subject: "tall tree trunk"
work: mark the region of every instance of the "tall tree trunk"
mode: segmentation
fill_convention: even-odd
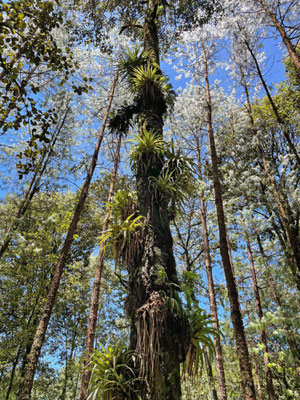
[[[118,77],[117,74],[114,79],[109,97],[108,104],[104,116],[102,125],[100,129],[96,146],[91,161],[90,167],[81,191],[76,208],[74,212],[72,220],[67,233],[60,257],[58,262],[51,282],[46,301],[42,310],[39,324],[35,334],[34,340],[31,349],[25,371],[24,377],[19,395],[17,400],[30,400],[32,387],[34,378],[42,346],[44,342],[47,329],[62,275],[73,239],[88,193],[91,181],[97,164],[98,154],[103,138],[107,120],[112,102]]]
[[[252,279],[253,290],[255,296],[256,308],[259,321],[263,318],[263,312],[260,297],[257,281],[256,271],[255,269],[254,260],[249,238],[248,233],[244,225],[244,233],[247,246],[247,251],[249,260]],[[266,377],[268,397],[269,400],[274,400],[275,398],[273,383],[272,373],[269,367],[268,368],[269,360],[267,355],[268,351],[267,334],[264,328],[261,332],[261,340],[264,346],[264,365]]]
[[[211,260],[209,239],[208,235],[206,207],[204,199],[204,195],[203,190],[200,194],[200,198],[201,212],[200,214],[202,227],[203,241],[205,263],[208,286],[209,299],[210,307],[210,312],[214,320],[213,327],[219,329],[218,313],[217,308],[214,285],[212,270],[212,265]],[[225,375],[221,342],[219,336],[214,336],[214,341],[216,357],[216,362],[217,380],[219,391],[219,396],[220,400],[227,400],[227,393]],[[199,139],[200,138],[196,137],[197,151],[197,155],[198,171],[199,179],[202,180],[200,149]]]
[[[254,223],[253,223],[255,234],[259,249],[261,255],[263,260],[267,275],[268,280],[268,284],[270,288],[273,300],[277,306],[281,320],[283,321],[282,326],[286,332],[287,338],[287,342],[294,357],[294,358],[299,366],[300,353],[300,349],[296,339],[293,333],[290,328],[285,321],[285,317],[282,312],[283,308],[280,295],[277,289],[276,281],[274,279],[272,271],[270,271],[269,260],[264,250],[260,237],[258,230]]]
[[[254,374],[256,381],[258,397],[259,400],[264,400],[263,398],[263,394],[260,381],[259,370],[257,360],[258,362],[258,358],[254,353],[253,356],[254,370]],[[248,304],[247,299],[245,294],[244,296],[245,308],[246,314],[248,317],[248,325],[250,322],[250,320],[248,308]],[[255,345],[254,341],[252,337],[249,338],[251,339],[249,339],[251,347],[254,347]]]
[[[275,14],[271,11],[263,0],[257,0],[260,4],[270,19],[281,36],[282,40],[285,45],[289,55],[293,62],[296,68],[299,75],[300,75],[300,58],[295,48],[287,34],[284,28],[279,22]]]
[[[71,342],[70,354],[68,357],[68,345],[67,334],[66,337],[66,349],[65,368],[64,379],[62,391],[60,398],[60,400],[64,400],[66,399],[67,391],[67,386],[69,379],[70,375],[69,371],[70,367],[70,363],[72,362],[74,354],[75,346],[76,339],[78,331],[76,325],[75,328],[73,332]],[[71,380],[72,382],[72,378],[71,376]]]
[[[247,83],[242,76],[245,93],[248,106],[247,109],[252,130],[256,137],[257,147],[262,161],[263,167],[270,189],[278,208],[282,222],[288,241],[288,248],[284,248],[285,253],[287,253],[288,263],[297,287],[300,291],[300,248],[298,226],[298,221],[293,221],[293,213],[287,198],[278,189],[274,175],[270,171],[269,166],[265,156],[265,153],[258,134],[256,130],[254,120]]]
[[[207,102],[207,127],[210,147],[214,188],[218,223],[220,247],[222,262],[226,280],[231,313],[231,318],[233,325],[236,344],[236,348],[238,357],[245,400],[253,400],[256,398],[252,375],[251,366],[246,339],[245,335],[243,321],[239,301],[238,292],[233,273],[232,265],[230,261],[229,251],[227,239],[225,219],[220,181],[219,176],[218,161],[212,124],[212,108],[208,74],[207,57],[205,47],[203,44],[204,64],[204,73]]]
[[[211,398],[213,400],[218,400],[217,392],[216,391],[214,385],[214,379],[211,365],[210,361],[209,356],[207,353],[206,349],[203,349],[203,351],[205,363],[207,375],[208,376],[209,386]]]
[[[87,367],[90,361],[94,346],[95,335],[99,302],[102,275],[104,263],[105,245],[103,240],[100,245],[96,266],[90,308],[88,323],[86,346],[84,358],[84,368],[82,372],[82,377],[80,395],[79,400],[86,400],[91,371]],[[120,151],[122,139],[122,135],[119,135],[115,156],[114,166],[111,178],[107,201],[108,205],[111,202],[115,187],[120,158]],[[108,227],[110,212],[110,207],[107,206],[103,223],[101,236],[103,236]]]
[[[258,75],[266,93],[268,99],[277,121],[282,129],[283,135],[289,147],[291,152],[294,154],[298,167],[299,169],[300,167],[300,158],[298,154],[297,150],[291,139],[285,122],[280,115],[277,107],[274,102],[268,87],[263,76],[260,66],[256,57],[252,49],[248,40],[244,38],[244,42],[255,64],[257,71]],[[241,31],[243,30],[239,27]]]
[[[17,365],[18,364],[22,349],[22,344],[21,344],[18,349],[16,356],[13,362],[12,369],[10,375],[9,385],[7,390],[5,400],[9,400],[10,395],[13,384],[15,373]]]
[[[145,368],[151,352],[151,372],[148,376],[151,400],[179,400],[181,396],[180,375],[180,362],[185,358],[185,345],[189,338],[189,334],[185,327],[182,319],[176,319],[173,313],[167,308],[166,301],[169,297],[174,300],[175,292],[179,287],[173,250],[173,243],[169,223],[167,205],[163,193],[153,189],[150,185],[152,177],[158,177],[162,169],[163,160],[152,153],[146,155],[148,162],[145,167],[145,158],[137,162],[136,180],[137,184],[138,209],[140,214],[144,217],[147,224],[142,233],[142,238],[139,251],[134,254],[132,261],[129,266],[129,282],[127,308],[127,312],[131,320],[131,328],[130,347],[137,350],[141,357],[141,370]],[[148,62],[159,66],[159,48],[157,28],[158,10],[158,2],[154,0],[148,0],[146,14],[143,29],[143,45],[148,57]],[[163,131],[163,110],[160,101],[149,96],[149,91],[144,91],[141,117],[144,122],[144,127],[162,137]],[[151,331],[150,337],[154,340],[148,347],[144,334],[148,327]],[[147,385],[143,384],[145,388],[144,398],[146,398]],[[143,130],[140,125],[140,135],[143,135]],[[165,279],[159,278],[163,272]],[[157,351],[158,345],[161,350]]]

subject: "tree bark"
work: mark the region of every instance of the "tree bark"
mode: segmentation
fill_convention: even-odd
[[[208,75],[207,58],[205,47],[202,44],[204,57],[204,74],[206,91],[207,105],[207,128],[210,147],[214,188],[218,223],[220,247],[222,262],[226,280],[231,313],[231,318],[233,325],[236,344],[236,348],[238,357],[245,400],[255,400],[256,398],[252,375],[251,366],[245,334],[242,316],[239,301],[238,292],[233,273],[232,265],[230,261],[229,250],[227,240],[225,219],[220,181],[219,176],[218,160],[212,124],[212,109],[210,92]]]
[[[257,361],[257,357],[254,353],[253,357],[254,369],[254,374],[256,381],[258,397],[259,400],[264,400],[263,398],[263,394],[260,381],[259,370]],[[249,315],[248,306],[246,295],[245,294],[244,298],[246,315],[248,316],[248,324],[250,323],[250,319]],[[254,341],[252,337],[250,337],[250,344],[253,348],[255,345]]]
[[[105,246],[104,242],[101,242],[96,265],[90,308],[88,323],[86,346],[84,358],[84,368],[82,372],[82,377],[80,394],[79,399],[82,400],[86,400],[91,373],[91,371],[87,369],[87,367],[91,359],[91,355],[94,348],[94,344],[96,327],[100,293],[102,275],[104,264]],[[107,201],[107,203],[111,203],[112,198],[115,188],[116,181],[120,158],[120,151],[122,139],[122,135],[119,135],[115,157],[114,165],[111,178]],[[108,227],[110,211],[110,206],[106,207],[105,215],[102,227],[102,232],[101,236],[103,236]]]
[[[260,297],[257,281],[256,271],[255,268],[253,255],[248,234],[244,225],[244,233],[247,246],[247,251],[249,260],[252,279],[252,284],[255,297],[256,307],[258,318],[260,322],[263,317],[263,312]],[[264,365],[266,377],[268,397],[269,400],[274,400],[275,398],[273,382],[272,373],[269,367],[268,368],[269,360],[267,356],[268,352],[267,334],[264,328],[261,332],[261,340],[264,346]]]
[[[202,227],[203,241],[205,263],[208,286],[209,299],[210,307],[210,312],[214,320],[213,327],[219,329],[218,313],[217,308],[214,285],[212,270],[212,265],[211,260],[209,239],[208,235],[206,207],[204,199],[204,194],[202,191],[200,194],[200,200],[201,212],[200,214]],[[214,341],[216,357],[216,362],[217,380],[219,392],[219,396],[220,400],[227,400],[227,393],[225,375],[221,342],[219,336],[214,336]],[[200,138],[196,137],[197,151],[197,155],[198,171],[199,179],[202,180],[200,149],[199,139]]]
[[[146,155],[149,162],[145,164],[145,159],[138,161],[136,174],[138,205],[139,213],[144,217],[147,224],[143,230],[139,251],[135,253],[129,267],[129,282],[127,306],[127,313],[131,320],[130,348],[137,349],[142,346],[142,331],[137,328],[145,321],[147,326],[153,326],[156,337],[155,346],[159,345],[160,351],[152,354],[156,367],[148,380],[150,392],[147,393],[147,385],[143,383],[144,389],[143,398],[147,398],[148,394],[152,400],[179,400],[181,396],[180,375],[180,362],[184,359],[185,355],[183,342],[189,341],[189,336],[183,325],[167,308],[164,301],[168,298],[174,299],[175,291],[180,290],[173,251],[173,243],[170,229],[167,205],[162,193],[150,187],[151,177],[158,177],[162,169],[163,163],[162,158],[157,158],[154,153]],[[143,46],[148,56],[148,62],[159,66],[159,45],[157,29],[157,14],[158,2],[154,0],[148,0],[146,14],[143,29]],[[154,132],[162,138],[163,130],[163,112],[160,101],[147,95],[148,91],[142,93],[143,102],[140,116],[143,120],[146,130]],[[147,355],[141,354],[141,363],[145,363]],[[156,318],[158,315],[162,316],[161,324]],[[140,135],[143,135],[143,130],[140,125]],[[152,325],[153,317],[157,321]],[[162,272],[165,279],[160,278]],[[153,361],[150,367],[154,367]]]
[[[214,385],[214,378],[213,376],[211,364],[206,349],[203,349],[203,351],[205,363],[207,375],[208,376],[209,386],[211,398],[213,400],[218,400],[217,392],[216,391]]]
[[[116,75],[113,82],[109,98],[108,103],[98,137],[97,143],[91,161],[89,170],[82,188],[74,214],[70,225],[67,234],[60,257],[55,270],[50,286],[46,301],[42,310],[40,320],[28,358],[28,362],[26,366],[24,377],[19,395],[17,400],[30,400],[32,387],[34,378],[42,346],[44,342],[47,329],[62,275],[69,253],[69,252],[79,220],[82,211],[88,194],[91,181],[96,167],[99,151],[103,138],[105,128],[113,98],[118,76]]]

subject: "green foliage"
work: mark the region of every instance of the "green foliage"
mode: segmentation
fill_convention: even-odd
[[[174,297],[166,296],[165,301],[166,301],[166,305],[170,313],[176,318],[181,318],[179,319],[186,318],[186,314],[184,309],[182,305],[178,295],[176,291],[174,294]]]
[[[165,152],[166,145],[164,141],[161,136],[157,133],[146,129],[145,124],[141,130],[141,135],[135,135],[133,139],[129,140],[134,143],[130,151],[130,163],[133,171],[136,171],[138,165],[142,163],[145,170],[150,166],[150,163],[157,162],[161,160]]]
[[[112,116],[110,122],[110,126],[113,131],[123,132],[127,132],[132,122],[133,117],[141,112],[142,106],[153,104],[158,108],[162,116],[167,111],[167,107],[173,105],[175,94],[167,78],[162,73],[158,65],[150,61],[152,56],[149,52],[141,50],[137,45],[131,50],[127,47],[126,51],[123,55],[118,67],[122,78],[128,83],[129,90],[133,97],[133,103],[129,105],[125,104],[116,111]]]
[[[173,142],[170,147],[165,146],[165,152],[164,150],[165,160],[162,169],[158,177],[150,177],[149,180],[154,189],[156,197],[163,199],[168,203],[170,202],[169,211],[169,216],[172,220],[182,209],[185,199],[192,194],[194,187],[193,183],[194,183],[193,171],[192,167],[194,164],[191,158],[184,155],[180,147],[176,151]]]
[[[112,221],[109,223],[109,227],[105,233],[101,238],[101,242],[105,242],[109,239],[111,240],[113,245],[115,262],[117,263],[123,252],[123,258],[128,261],[132,252],[131,245],[131,241],[132,235],[139,229],[144,226],[143,220],[144,218],[143,216],[139,216],[135,217],[134,213],[121,222],[116,222]]]
[[[109,121],[109,127],[110,131],[116,133],[127,134],[129,129],[129,128],[133,126],[133,119],[135,115],[139,113],[140,109],[139,105],[135,103],[134,103],[130,105],[125,104],[123,105],[112,113],[111,113]]]
[[[110,214],[108,228],[101,238],[100,237],[101,242],[111,241],[114,253],[114,257],[116,265],[121,258],[127,265],[129,263],[132,255],[137,249],[139,245],[139,232],[145,225],[144,217],[136,214],[136,192],[129,192],[122,190],[117,192],[112,203],[109,204],[110,208]]]
[[[124,220],[130,215],[135,208],[136,206],[137,196],[135,191],[130,191],[123,189],[122,190],[118,190],[114,196],[113,200],[112,202],[108,204],[115,219],[119,219]]]
[[[134,384],[141,379],[136,377],[133,369],[134,359],[134,352],[128,350],[120,343],[113,346],[110,346],[106,349],[101,345],[101,351],[95,350],[92,359],[90,367],[92,374],[90,383],[88,400],[117,400],[125,398],[125,397],[130,400],[137,399],[141,399],[138,394]]]
[[[159,66],[152,63],[148,61],[146,65],[142,65],[133,69],[130,77],[129,82],[130,88],[132,92],[138,95],[142,95],[145,101],[149,102],[150,104],[155,103],[159,103],[163,105],[164,101],[166,101],[166,104],[172,104],[173,100],[173,96],[174,92],[171,90],[172,86],[168,83],[168,79],[162,74]]]
[[[173,174],[174,172],[164,168],[158,177],[150,177],[149,179],[151,184],[154,188],[156,197],[162,196],[166,199],[168,200],[176,196],[177,188],[176,189],[176,184],[173,178]]]
[[[188,317],[191,329],[191,340],[188,349],[185,361],[183,367],[183,373],[188,375],[192,377],[196,375],[202,371],[203,363],[203,352],[202,348],[204,347],[208,350],[210,354],[214,354],[214,345],[212,335],[218,335],[220,334],[219,330],[211,326],[213,322],[209,315],[205,314],[202,309],[196,308],[188,312]]]
[[[113,113],[110,118],[109,125],[112,132],[127,133],[129,129],[132,125],[134,116],[140,114],[143,104],[155,104],[163,115],[166,111],[168,106],[173,105],[175,94],[170,85],[167,78],[162,74],[158,65],[150,62],[151,56],[148,52],[144,51],[137,45],[131,50],[127,47],[126,51],[123,55],[118,67],[121,76],[128,84],[129,90],[133,97],[132,104],[124,104]]]
[[[47,78],[49,87],[49,81],[56,82],[59,90],[69,79],[70,75],[75,72],[77,65],[74,59],[70,48],[60,45],[56,38],[55,30],[61,29],[65,32],[70,28],[70,24],[58,2],[49,0],[37,1],[0,1],[0,91],[1,95],[0,114],[0,128],[3,132],[18,131],[24,127],[28,128],[29,137],[26,148],[18,154],[20,160],[17,166],[20,173],[20,178],[32,171],[36,170],[39,157],[49,150],[50,134],[54,127],[59,121],[59,110],[47,105],[45,100],[42,81]],[[72,82],[72,88],[75,93],[80,94],[87,91],[91,88],[87,83],[89,78],[84,78],[86,83],[79,85]]]
[[[147,61],[147,55],[141,48],[141,47],[136,44],[133,48],[132,50],[127,46],[125,51],[122,55],[121,59],[119,63],[119,70],[121,74],[121,78],[122,76],[127,82],[131,79],[134,69],[143,66]]]

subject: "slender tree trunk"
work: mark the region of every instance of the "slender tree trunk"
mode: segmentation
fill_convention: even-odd
[[[104,264],[105,246],[104,242],[101,242],[98,256],[96,266],[90,308],[88,323],[86,346],[84,358],[84,368],[82,372],[81,390],[79,400],[86,400],[91,372],[87,367],[90,361],[94,346],[95,335],[99,302],[102,275]],[[115,157],[114,165],[109,188],[107,203],[111,203],[112,198],[115,188],[116,181],[120,158],[120,151],[122,139],[122,135],[119,135]],[[102,227],[102,237],[108,228],[110,212],[110,207],[107,206]]]
[[[22,344],[21,344],[18,349],[15,359],[14,359],[12,368],[10,376],[9,385],[6,394],[5,400],[9,400],[10,395],[13,384],[15,373],[15,372],[17,365],[18,364],[22,349]]]
[[[288,263],[295,281],[298,290],[300,290],[300,248],[298,226],[298,222],[293,221],[293,213],[287,199],[277,188],[275,177],[270,171],[263,147],[261,144],[259,136],[256,131],[248,89],[245,79],[243,79],[243,86],[245,91],[248,107],[248,113],[252,130],[256,134],[257,138],[256,140],[258,149],[262,162],[264,171],[273,196],[278,208],[282,222],[288,241],[288,248],[283,250],[288,254]]]
[[[42,155],[40,162],[43,168],[36,170],[25,193],[24,198],[21,203],[16,215],[12,218],[14,219],[6,231],[4,235],[3,242],[0,248],[0,259],[1,259],[8,247],[12,239],[13,233],[18,227],[22,217],[28,209],[35,194],[38,190],[41,179],[51,159],[51,151],[54,147],[61,131],[64,125],[66,119],[69,112],[69,107],[65,113],[63,120],[55,134],[53,135],[53,139],[46,154]]]
[[[288,253],[288,263],[290,267],[291,272],[294,278],[298,290],[300,290],[300,247],[298,234],[295,228],[291,219],[292,214],[292,210],[287,205],[282,195],[278,190],[274,176],[270,172],[263,148],[260,141],[259,136],[257,136],[257,146],[263,163],[263,167],[267,178],[268,179],[273,196],[278,208],[288,240],[288,248],[284,250]]]
[[[278,122],[282,129],[283,134],[289,147],[291,152],[294,154],[298,167],[299,169],[300,167],[300,158],[296,149],[296,148],[291,140],[285,121],[280,117],[279,111],[274,102],[270,92],[264,78],[257,59],[252,49],[248,40],[244,39],[244,42],[254,62],[261,82],[263,86],[273,111]],[[241,27],[240,30],[242,31]]]
[[[218,313],[217,308],[214,285],[212,270],[212,265],[211,260],[209,239],[208,235],[206,207],[204,199],[204,193],[201,191],[200,196],[201,213],[200,214],[202,227],[203,241],[205,263],[208,286],[209,299],[210,307],[210,312],[214,320],[213,327],[219,329]],[[216,357],[216,362],[217,380],[219,391],[219,396],[220,400],[227,400],[227,393],[225,375],[221,342],[219,336],[214,336],[214,341]],[[197,144],[197,152],[198,174],[200,179],[202,179],[201,163],[200,150],[199,138],[197,136],[196,140]]]
[[[213,400],[218,400],[217,392],[216,391],[214,385],[214,379],[213,375],[212,368],[209,357],[207,353],[206,349],[203,349],[205,363],[207,375],[208,376],[209,386],[211,398]]]
[[[117,81],[117,76],[116,74],[111,90],[108,103],[100,130],[97,142],[91,162],[89,170],[82,188],[74,214],[70,225],[67,234],[60,257],[55,270],[50,286],[46,301],[43,307],[39,324],[36,332],[31,350],[28,358],[28,362],[26,366],[25,373],[18,400],[30,400],[32,387],[35,374],[41,350],[45,337],[48,325],[51,315],[61,278],[69,253],[69,252],[78,223],[82,211],[87,197],[90,185],[97,162],[99,151],[103,138],[107,120],[112,102]]]
[[[226,280],[231,313],[231,318],[233,325],[236,344],[236,348],[238,357],[245,400],[253,400],[256,398],[252,375],[251,366],[246,339],[245,335],[243,321],[239,301],[238,292],[233,273],[232,266],[230,261],[229,250],[227,240],[225,218],[222,198],[222,194],[219,176],[218,161],[212,124],[212,109],[208,75],[207,58],[204,46],[203,47],[204,59],[204,71],[207,101],[207,125],[211,156],[214,187],[219,233],[220,247],[222,262]]]
[[[254,353],[253,357],[254,369],[254,375],[256,380],[257,390],[259,400],[264,400],[263,398],[263,394],[261,386],[259,372],[258,364],[257,362],[258,358]],[[244,296],[245,308],[246,314],[248,318],[248,325],[250,322],[250,320],[248,308],[248,304],[247,299],[245,294]],[[252,337],[249,338],[251,347],[254,347],[255,345],[254,341]]]
[[[255,268],[253,255],[248,234],[246,230],[245,226],[243,227],[247,246],[247,249],[250,266],[252,279],[253,290],[255,296],[256,308],[259,321],[263,318],[263,313],[257,281],[257,278]],[[268,397],[269,400],[274,400],[275,398],[273,383],[272,372],[268,366],[269,360],[267,356],[268,352],[267,335],[264,328],[261,332],[261,340],[264,346],[264,364],[266,377]]]
[[[268,284],[270,288],[273,300],[277,306],[281,320],[283,321],[282,325],[287,335],[287,342],[294,357],[299,366],[300,352],[299,345],[298,345],[293,333],[290,328],[285,321],[285,317],[282,312],[283,308],[279,292],[278,293],[276,282],[273,276],[272,271],[270,271],[269,262],[268,258],[264,250],[260,237],[257,227],[253,224],[258,245],[264,264],[266,271],[268,280]]]
[[[68,349],[68,344],[67,335],[66,338],[66,349],[65,368],[64,381],[62,391],[60,398],[60,400],[64,400],[66,399],[67,391],[67,385],[69,380],[70,374],[69,369],[70,371],[70,363],[72,362],[74,353],[76,337],[77,337],[77,329],[76,325],[72,335],[70,353],[68,357],[67,347]],[[72,382],[72,378],[71,376],[71,380]]]
[[[300,75],[300,58],[296,51],[296,50],[285,30],[280,24],[275,14],[267,7],[266,3],[262,0],[257,0],[260,4],[274,25],[277,30],[280,34],[282,38],[282,40],[285,45],[289,55],[293,62],[296,68],[299,75]]]

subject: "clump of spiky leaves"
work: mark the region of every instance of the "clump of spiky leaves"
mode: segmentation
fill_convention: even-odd
[[[158,196],[163,196],[164,198],[169,200],[175,196],[177,190],[175,182],[173,175],[173,171],[169,171],[169,170],[164,168],[158,177],[150,177],[149,179],[152,186],[153,186],[156,198],[158,198]]]
[[[146,64],[148,56],[146,52],[142,50],[142,48],[136,44],[131,50],[128,46],[127,46],[125,50],[121,56],[118,67],[122,78],[128,82],[129,82],[135,69],[136,68],[140,67]]]
[[[127,47],[126,51],[121,58],[118,68],[121,76],[127,82],[129,90],[133,98],[132,103],[123,105],[112,113],[109,122],[110,129],[115,132],[122,133],[127,133],[135,116],[141,113],[142,109],[152,104],[157,108],[162,116],[166,112],[168,108],[174,104],[175,94],[167,77],[162,74],[160,66],[150,61],[153,57],[146,51],[141,50],[137,45],[131,50]]]
[[[121,259],[126,266],[130,263],[132,255],[138,251],[140,242],[140,231],[145,225],[144,217],[140,215],[137,215],[136,202],[136,193],[124,190],[120,190],[115,194],[113,201],[109,204],[110,208],[110,214],[108,228],[102,236],[101,238],[101,242],[111,241],[114,253],[114,257],[116,266]]]
[[[113,112],[110,116],[109,125],[110,131],[117,133],[127,133],[133,122],[134,116],[140,112],[141,108],[140,100],[138,98],[134,98],[132,104],[124,104]],[[130,82],[133,72],[135,68],[140,67],[146,63],[147,56],[137,44],[132,50],[127,46],[126,50],[121,57],[119,63],[118,68],[121,78],[127,82],[130,89]],[[136,96],[136,92],[133,90],[133,96]]]
[[[162,114],[166,112],[168,105],[172,105],[174,101],[175,94],[171,86],[168,81],[168,78],[161,73],[159,66],[153,63],[147,62],[147,65],[142,65],[133,69],[132,74],[130,78],[129,83],[131,91],[141,98],[142,104],[155,104],[159,107]]]
[[[180,177],[183,188],[186,193],[190,192],[193,188],[192,184],[194,179],[193,175],[194,173],[194,162],[192,158],[185,155],[181,147],[179,145],[176,149],[173,140],[165,153],[166,159],[165,163],[163,167],[173,172],[175,178]],[[183,187],[183,182],[185,184]]]
[[[192,194],[194,188],[193,161],[191,158],[185,155],[179,146],[176,150],[173,141],[169,147],[166,146],[164,151],[165,159],[160,175],[157,177],[151,177],[150,182],[153,187],[156,194],[158,196],[166,203],[170,203],[169,208],[169,218],[172,219],[180,212],[186,198]]]
[[[133,351],[129,351],[121,342],[113,346],[109,346],[105,349],[102,345],[100,350],[94,350],[89,368],[91,369],[92,373],[89,388],[89,394],[87,400],[118,400],[126,398],[132,400],[141,400],[141,398],[138,394],[135,385],[141,379],[136,376],[133,368],[135,354]]]
[[[122,190],[118,190],[114,196],[112,202],[108,204],[110,207],[110,212],[113,214],[114,218],[119,219],[123,221],[127,218],[137,210],[137,195],[135,191]]]
[[[210,315],[208,315],[202,310],[198,308],[198,307],[188,312],[188,316],[191,329],[191,338],[186,355],[186,359],[183,365],[183,374],[193,377],[201,372],[203,365],[203,347],[208,350],[209,354],[213,354],[215,350],[212,335],[220,335],[220,331],[212,326],[213,321],[211,319]]]
[[[140,135],[136,135],[129,141],[133,142],[130,152],[130,161],[131,167],[135,173],[138,165],[143,165],[146,170],[149,167],[150,163],[155,163],[158,161],[162,161],[166,148],[166,144],[162,137],[157,133],[151,130],[147,130],[145,124],[141,129]]]

